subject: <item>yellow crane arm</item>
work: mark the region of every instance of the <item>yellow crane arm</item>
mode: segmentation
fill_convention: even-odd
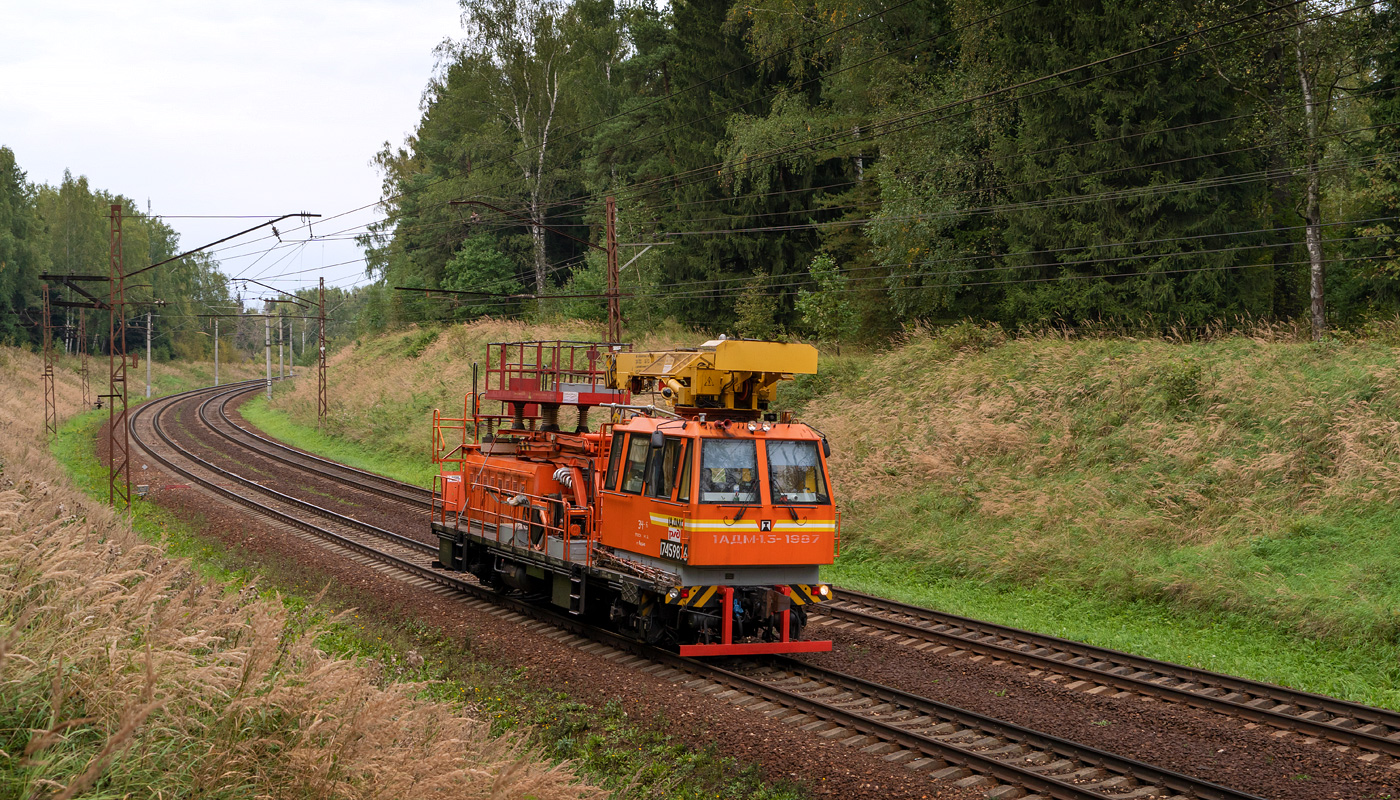
[[[707,342],[697,348],[646,352],[615,352],[609,355],[608,376],[610,389],[629,390],[636,394],[657,390],[674,403],[678,410],[695,409],[700,410],[761,411],[773,401],[778,382],[792,379],[795,374],[816,374],[818,351],[808,344],[722,339]]]

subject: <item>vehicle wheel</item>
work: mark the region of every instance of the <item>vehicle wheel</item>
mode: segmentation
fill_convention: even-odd
[[[789,640],[799,640],[807,621],[807,615],[806,610],[795,606],[790,608],[789,613]]]

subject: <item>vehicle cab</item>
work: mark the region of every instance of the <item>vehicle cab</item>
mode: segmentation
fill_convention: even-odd
[[[715,583],[741,584],[816,583],[819,565],[832,563],[836,550],[836,524],[822,437],[806,425],[792,422],[677,419],[638,416],[612,427],[607,468],[600,487],[601,543],[650,560],[676,572],[684,584]]]

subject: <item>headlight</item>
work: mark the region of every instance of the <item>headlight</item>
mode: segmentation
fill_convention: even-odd
[[[750,433],[756,432],[757,428],[757,424],[752,421],[748,423],[747,427]]]
[[[766,432],[770,431],[772,427],[769,422],[765,421],[762,425],[762,429]]]
[[[679,597],[680,593],[679,588],[673,588],[668,591],[666,597],[668,602],[673,602]]]
[[[821,585],[817,587],[817,594],[823,598],[829,598],[831,594],[830,586],[826,585]]]

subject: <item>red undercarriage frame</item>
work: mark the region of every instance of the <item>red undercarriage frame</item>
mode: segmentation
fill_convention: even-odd
[[[791,640],[789,636],[789,614],[782,613],[780,641],[767,642],[733,643],[733,587],[721,587],[723,612],[721,627],[721,643],[710,644],[681,645],[678,653],[683,656],[712,656],[735,655],[776,654],[808,652],[829,652],[832,648],[832,641],[813,641]],[[788,593],[787,587],[781,587],[784,594]]]

